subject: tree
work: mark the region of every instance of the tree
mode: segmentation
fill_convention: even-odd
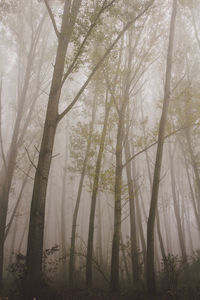
[[[172,195],[174,206],[174,210],[176,218],[177,223],[178,235],[180,245],[182,256],[184,262],[187,262],[187,255],[185,241],[184,234],[181,221],[181,215],[179,202],[177,198],[176,182],[174,172],[174,162],[175,148],[172,154],[172,151],[170,143],[169,145],[169,151],[170,167],[171,183],[172,191]],[[173,147],[176,147],[176,143],[175,146]]]
[[[36,101],[38,97],[41,77],[40,76],[42,64],[40,66],[36,74],[36,88],[32,97],[28,98],[28,93],[31,83],[32,72],[34,69],[36,54],[39,54],[38,49],[40,42],[40,38],[46,17],[45,15],[39,20],[38,24],[29,24],[32,28],[32,36],[27,41],[28,48],[27,53],[23,47],[25,37],[22,33],[19,39],[18,33],[17,31],[18,47],[18,59],[19,77],[23,77],[22,82],[19,81],[18,88],[17,109],[15,121],[10,144],[7,155],[4,154],[2,137],[1,133],[1,148],[3,159],[3,165],[0,171],[1,176],[0,195],[0,265],[0,287],[2,284],[3,262],[3,255],[5,236],[6,221],[10,191],[15,169],[19,149],[22,145],[24,137],[26,133],[27,127],[30,122]],[[26,20],[22,19],[19,22],[17,29],[20,30]],[[30,105],[32,109],[30,109],[29,113],[25,114],[26,105]],[[21,62],[23,56],[25,64],[25,69],[21,67]],[[28,13],[25,10],[25,15]]]
[[[92,268],[93,250],[94,228],[95,213],[96,207],[97,196],[99,185],[99,180],[101,168],[101,164],[103,155],[105,141],[106,135],[109,116],[110,111],[111,107],[111,99],[109,103],[108,100],[108,93],[106,94],[105,105],[105,113],[104,118],[103,127],[101,135],[99,149],[96,164],[94,177],[93,182],[92,194],[91,203],[90,214],[89,223],[87,251],[86,266],[86,282],[87,286],[91,287],[92,285]]]
[[[77,221],[80,204],[83,186],[85,176],[88,162],[90,155],[92,141],[94,128],[96,114],[97,106],[97,83],[94,91],[92,107],[92,115],[91,120],[89,126],[89,130],[87,140],[87,144],[85,152],[81,174],[78,190],[77,197],[74,210],[72,222],[71,239],[70,253],[69,262],[69,282],[70,286],[74,286],[74,281],[75,261],[75,255],[76,257],[75,251],[76,231]]]
[[[177,5],[177,0],[173,0],[173,5],[171,17],[170,29],[168,50],[167,57],[167,61],[165,83],[165,87],[163,105],[161,117],[159,125],[158,140],[157,150],[156,155],[156,159],[154,171],[152,190],[150,206],[148,221],[147,228],[147,284],[148,292],[150,296],[154,295],[156,292],[155,278],[154,259],[154,226],[157,206],[158,194],[159,188],[160,174],[162,159],[164,140],[164,135],[167,117],[168,108],[169,104],[170,96],[170,84],[171,78],[172,60],[174,40],[175,26],[176,15]]]
[[[26,266],[27,270],[25,279],[27,288],[25,292],[27,299],[32,299],[35,294],[36,296],[39,292],[42,275],[42,261],[43,245],[44,223],[46,196],[47,186],[52,157],[53,148],[57,125],[76,103],[101,65],[127,29],[142,15],[147,11],[152,4],[152,1],[135,17],[130,20],[121,30],[94,67],[86,80],[70,104],[59,114],[59,102],[62,88],[64,83],[73,70],[76,63],[81,54],[87,40],[100,17],[101,14],[112,5],[115,1],[113,0],[109,2],[105,0],[99,10],[85,35],[81,44],[71,64],[66,72],[64,70],[67,50],[82,2],[77,0],[71,1],[65,1],[60,32],[57,28],[54,17],[47,0],[44,0],[53,24],[58,41],[58,45],[55,62],[49,97],[41,145],[40,147],[39,156],[34,182],[33,192],[30,217]]]

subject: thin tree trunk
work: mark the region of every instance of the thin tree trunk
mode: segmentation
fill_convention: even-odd
[[[129,202],[130,218],[130,225],[131,245],[131,254],[133,281],[133,283],[136,287],[138,284],[140,279],[139,268],[138,254],[139,252],[137,240],[136,221],[136,210],[135,205],[136,199],[136,193],[134,193],[134,186],[133,182],[134,178],[132,176],[131,167],[131,163],[126,164],[126,171],[128,183]],[[127,162],[131,156],[130,149],[130,145],[127,137],[125,144],[125,158]]]
[[[136,199],[136,211],[138,226],[139,230],[139,234],[142,248],[142,252],[144,268],[144,273],[146,270],[146,244],[144,234],[143,226],[142,224],[141,209],[139,205],[139,197],[137,194]]]
[[[154,295],[156,292],[155,276],[154,261],[154,228],[157,205],[159,186],[160,178],[160,174],[162,159],[164,139],[164,134],[167,117],[170,95],[171,67],[172,69],[172,58],[174,38],[175,26],[176,13],[177,5],[177,0],[173,0],[173,5],[171,19],[170,30],[168,51],[167,58],[166,76],[165,85],[165,89],[163,105],[162,113],[160,122],[159,127],[158,140],[156,158],[153,181],[150,208],[147,227],[147,284],[148,292],[150,296]]]
[[[31,76],[31,70],[36,50],[38,38],[41,32],[44,21],[44,16],[39,24],[37,30],[36,28],[35,36],[32,38],[27,60],[26,70],[25,71],[24,82],[22,90],[19,94],[17,112],[16,120],[15,121],[14,128],[8,153],[7,157],[6,166],[6,170],[1,171],[1,176],[2,176],[0,188],[0,200],[1,198],[0,205],[0,291],[2,286],[3,258],[3,253],[5,237],[5,232],[6,222],[8,207],[9,195],[12,181],[14,173],[17,156],[18,150],[18,142],[20,130],[21,123],[23,115],[24,107],[26,102],[27,94],[30,82]]]
[[[168,253],[172,253],[172,252],[171,249],[172,251],[171,242],[172,242],[171,235],[171,230],[169,224],[168,225],[169,216],[166,215],[165,210],[163,210],[164,224],[165,232],[166,236],[167,252]],[[162,198],[162,205],[164,208],[165,203],[164,202],[163,196]]]
[[[191,180],[189,173],[189,167],[186,160],[185,153],[183,152],[185,164],[185,168],[186,172],[189,185],[191,197],[192,203],[193,208],[195,217],[199,232],[199,236],[200,234],[200,221],[199,214],[198,214],[196,202],[194,193],[192,185]]]
[[[163,261],[165,262],[166,257],[164,245],[162,237],[162,235],[160,227],[160,219],[158,210],[157,208],[156,216],[157,232],[159,240],[161,253]]]
[[[18,208],[22,197],[23,192],[27,182],[30,172],[32,168],[32,167],[31,163],[25,177],[24,178],[19,194],[13,210],[12,214],[6,227],[5,234],[5,241],[7,237],[12,224]]]
[[[156,225],[157,233],[160,245],[161,254],[163,259],[164,262],[166,257],[165,252],[164,245],[161,232],[160,223],[160,218],[158,209],[157,208],[156,215]],[[150,190],[152,190],[152,177],[150,167],[148,156],[148,152],[146,151],[145,150],[145,155],[147,167],[149,182],[150,186]],[[144,122],[142,125],[143,133],[143,135],[146,136],[145,127]],[[143,107],[142,110],[142,116],[144,119],[143,114]],[[147,146],[145,142],[145,147]]]
[[[176,219],[177,225],[179,242],[182,255],[183,261],[187,262],[187,255],[186,251],[185,240],[182,227],[181,221],[180,206],[179,202],[177,198],[176,190],[176,186],[175,184],[176,180],[174,174],[174,169],[173,156],[171,151],[170,144],[169,145],[169,149],[170,167],[171,185],[172,191],[172,195],[174,206],[174,211]]]
[[[99,180],[101,168],[101,164],[103,155],[104,148],[107,129],[109,114],[111,106],[111,99],[109,103],[108,102],[108,94],[106,95],[105,106],[105,114],[103,127],[101,137],[98,155],[97,158],[93,185],[92,192],[91,205],[90,212],[89,227],[88,240],[87,249],[86,270],[86,285],[90,287],[92,286],[92,261],[93,251],[94,229],[94,225],[95,217],[96,203],[99,184]]]
[[[114,291],[118,291],[119,289],[119,262],[120,246],[121,224],[121,204],[122,182],[122,174],[123,168],[122,159],[123,141],[124,129],[125,107],[125,103],[123,103],[122,107],[119,113],[119,119],[117,132],[116,151],[116,157],[115,180],[115,196],[114,219],[114,230],[112,246],[111,267],[111,276],[110,280],[111,290]]]
[[[195,175],[197,191],[196,193],[197,195],[197,208],[198,214],[200,217],[200,179],[199,172],[197,166],[196,160],[195,159],[195,155],[193,150],[190,136],[190,132],[189,128],[185,130],[185,134],[188,147],[190,157],[191,161],[191,164]]]
[[[95,119],[96,113],[96,100],[97,102],[96,96],[97,86],[96,86],[94,95],[92,113],[92,119],[90,123],[89,133],[87,146],[84,160],[83,165],[78,191],[75,207],[73,215],[72,225],[71,238],[70,256],[69,261],[69,282],[70,286],[73,286],[74,284],[75,261],[75,251],[76,231],[77,221],[80,204],[82,191],[83,187],[84,177],[85,177],[86,169],[89,157],[90,150],[92,141],[92,136],[94,128]]]
[[[68,141],[67,130],[69,123],[68,125],[68,121],[66,124],[66,128],[65,132],[66,136],[65,149],[65,158],[63,172],[62,192],[61,199],[61,235],[62,253],[63,262],[62,260],[63,281],[65,282],[66,280],[67,273],[66,275],[67,267],[66,261],[67,255],[67,250],[66,239],[67,241],[66,232],[66,215],[67,199],[66,195],[67,177],[67,170],[68,154],[68,150],[67,152],[68,146]]]
[[[26,234],[29,221],[29,216],[27,216],[24,227],[21,237],[17,251],[17,253],[21,253],[22,251],[22,246],[24,241],[25,235]]]
[[[8,262],[9,267],[11,265],[13,261],[13,257],[15,257],[17,253],[17,252],[14,251],[15,249],[16,236],[18,225],[18,220],[19,219],[15,218],[13,229],[11,242],[10,247],[10,252]]]
[[[103,269],[104,265],[104,258],[103,253],[102,236],[102,219],[101,202],[101,193],[99,192],[98,200],[97,205],[98,203],[98,210],[97,208],[98,214],[98,229],[97,227],[98,232],[97,245],[97,257],[99,262]]]
[[[131,278],[128,267],[127,259],[126,255],[125,248],[123,241],[123,237],[121,233],[121,247],[122,257],[124,264],[126,274],[128,281],[129,284],[131,284]]]

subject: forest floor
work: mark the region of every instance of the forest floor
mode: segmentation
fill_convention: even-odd
[[[80,289],[68,291],[66,291],[61,295],[51,300],[107,300],[200,300],[200,288],[199,286],[199,290],[191,290],[188,288],[175,292],[170,291],[161,292],[156,296],[152,297],[148,297],[145,292],[146,291],[141,291],[139,292],[127,290],[123,290],[119,293],[114,294],[109,292],[109,291],[93,289]]]
[[[148,297],[145,291],[141,291],[139,292],[128,289],[120,292],[115,294],[103,289],[88,289],[84,288],[76,289],[67,289],[60,292],[56,292],[50,289],[46,289],[42,291],[41,296],[36,300],[200,300],[200,287],[195,290],[191,290],[188,288],[174,292],[169,290],[160,292],[157,296],[152,297]],[[13,293],[2,299],[11,300],[22,300],[23,296],[18,293]]]

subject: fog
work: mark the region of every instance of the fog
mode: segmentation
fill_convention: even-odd
[[[200,60],[199,0],[136,0],[132,1],[126,0],[0,0],[0,7],[0,187],[0,299],[182,299],[200,299],[200,175],[199,144],[200,104],[199,100]]]

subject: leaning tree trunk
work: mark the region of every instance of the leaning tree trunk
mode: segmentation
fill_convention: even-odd
[[[164,134],[167,117],[170,95],[170,84],[171,78],[172,60],[173,46],[174,42],[175,22],[176,16],[177,0],[173,0],[173,6],[171,18],[170,29],[169,41],[167,59],[166,76],[165,85],[165,89],[163,105],[161,118],[159,126],[158,141],[157,149],[155,166],[154,171],[150,208],[147,227],[147,284],[148,292],[150,296],[156,293],[155,275],[154,262],[154,228],[157,206],[158,196],[160,177],[161,166],[162,160],[164,140]]]

